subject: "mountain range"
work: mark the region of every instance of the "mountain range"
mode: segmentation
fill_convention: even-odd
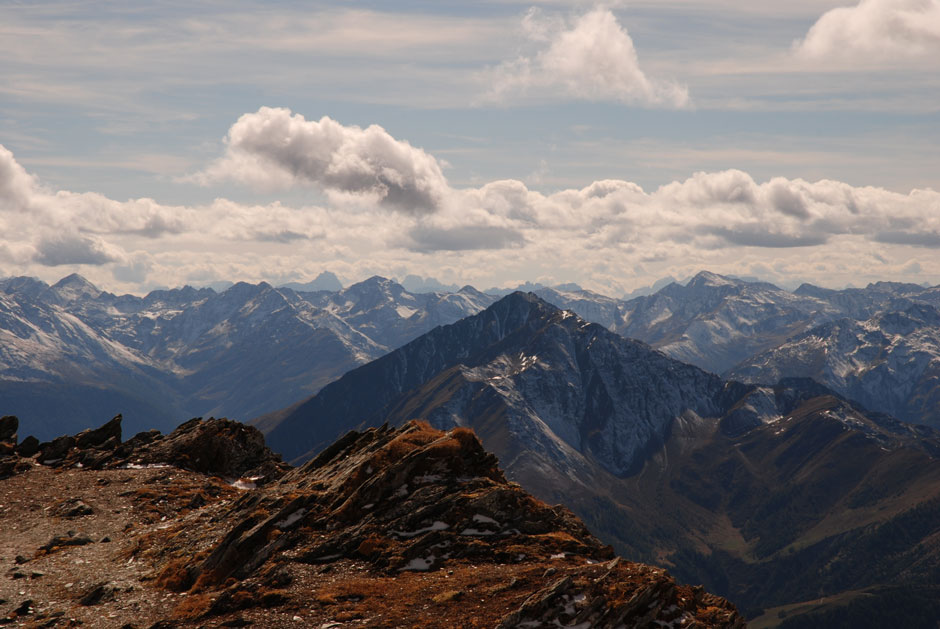
[[[223,415],[246,420],[295,403],[354,368],[383,355],[435,327],[481,311],[500,297],[468,286],[454,292],[411,293],[391,280],[375,277],[342,289],[334,276],[323,274],[303,290],[240,282],[221,292],[191,287],[154,291],[143,297],[102,292],[79,275],[71,275],[52,285],[27,277],[0,279],[0,394],[5,411],[29,417],[42,439],[87,427],[104,415],[124,412],[128,427],[169,429],[184,416]],[[883,281],[861,289],[829,290],[805,284],[792,293],[767,283],[747,281],[701,272],[683,285],[671,282],[653,294],[626,300],[608,297],[570,285],[549,288],[533,284],[534,292],[548,302],[627,337],[642,340],[667,355],[718,374],[751,382],[772,383],[785,376],[809,376],[870,408],[914,422],[940,426],[936,399],[939,347],[928,309],[940,307],[940,289]],[[897,318],[924,318],[914,346],[901,328],[889,326]],[[840,336],[839,343],[827,338],[829,324]]]
[[[0,391],[4,412],[30,418],[40,439],[92,426],[101,416],[123,411],[129,429],[172,429],[182,416],[217,415],[247,419],[306,396],[350,370],[443,323],[451,322],[486,307],[494,299],[469,288],[450,294],[410,294],[391,281],[376,277],[339,291],[301,292],[259,284],[237,283],[223,292],[190,288],[154,291],[144,297],[103,292],[78,275],[70,275],[51,286],[31,278],[0,279]]]

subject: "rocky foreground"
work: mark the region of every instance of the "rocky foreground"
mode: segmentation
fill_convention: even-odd
[[[619,559],[564,507],[545,505],[508,481],[469,429],[441,432],[419,423],[349,433],[301,468],[291,469],[267,448],[257,430],[228,420],[191,420],[168,436],[146,432],[122,443],[119,416],[99,429],[45,443],[16,439],[16,419],[0,419],[0,624],[42,627],[406,627],[742,627],[743,621],[732,604],[697,587],[678,585],[664,570]]]

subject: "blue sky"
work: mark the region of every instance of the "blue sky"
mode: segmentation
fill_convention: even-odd
[[[75,270],[110,290],[140,292],[153,287],[231,280],[303,281],[330,269],[348,283],[375,274],[401,277],[409,273],[483,286],[572,281],[612,295],[703,268],[788,283],[805,280],[836,287],[884,278],[940,284],[940,70],[940,0],[872,0],[837,2],[798,0],[779,6],[724,0],[652,0],[632,2],[317,3],[181,2],[0,2],[0,275],[31,274],[51,281]]]

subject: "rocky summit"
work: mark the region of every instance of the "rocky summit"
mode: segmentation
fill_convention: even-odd
[[[146,433],[121,443],[119,417],[100,428],[62,440],[51,458],[49,443],[27,456],[14,449],[5,455],[17,470],[0,483],[0,624],[42,627],[502,627],[740,627],[744,622],[732,604],[697,587],[680,585],[662,569],[618,559],[567,508],[542,503],[505,478],[496,461],[468,428],[441,432],[419,422],[349,433],[301,467],[290,469],[266,449],[256,430],[225,420],[191,420],[168,436]]]

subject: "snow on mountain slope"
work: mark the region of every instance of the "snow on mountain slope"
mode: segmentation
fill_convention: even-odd
[[[906,421],[940,427],[940,312],[934,307],[924,304],[913,304],[902,310],[882,312],[864,322],[844,318],[816,327],[775,348],[746,361],[732,370],[730,376],[749,382],[772,382],[787,375],[811,377],[872,410],[888,413]]]
[[[289,459],[304,458],[345,430],[374,422],[422,417],[443,428],[466,424],[470,416],[476,418],[471,425],[504,460],[524,451],[540,451],[550,463],[579,474],[592,460],[613,474],[624,475],[641,463],[646,453],[661,446],[678,416],[720,416],[726,387],[718,377],[672,359],[638,341],[629,340],[542,301],[533,294],[513,293],[479,314],[429,332],[388,355],[351,372],[310,399],[266,423],[269,443]]]
[[[17,397],[20,411],[49,413],[52,424],[70,413],[77,395],[69,387],[89,385],[112,391],[115,406],[126,404],[126,394],[154,391],[155,402],[177,415],[223,415],[247,419],[314,393],[352,368],[376,358],[428,330],[480,311],[494,299],[468,287],[455,294],[412,295],[389,280],[374,278],[337,293],[303,293],[261,284],[236,283],[224,292],[188,287],[155,291],[144,297],[116,295],[100,290],[75,273],[50,286],[32,278],[0,279],[0,377],[7,401]],[[22,404],[38,395],[33,389],[16,393],[16,382],[41,382],[53,387],[44,389],[45,405]],[[110,408],[104,395],[100,414],[108,417],[124,410],[130,426],[138,426],[129,408]],[[82,426],[62,425],[52,435],[75,430]]]

